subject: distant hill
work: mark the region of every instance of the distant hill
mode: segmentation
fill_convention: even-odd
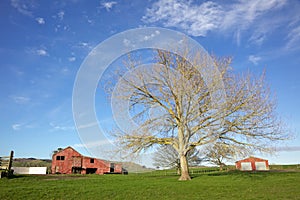
[[[125,169],[130,173],[135,173],[148,172],[154,170],[152,169],[147,168],[144,166],[142,166],[133,162],[123,162],[121,163],[124,169]]]
[[[44,159],[28,158],[15,158],[13,161],[12,166],[15,167],[47,167],[47,171],[50,172],[51,168],[51,162],[53,162],[49,159]]]
[[[51,162],[53,162],[49,159],[44,159],[28,158],[17,158],[13,159],[13,161],[12,166],[15,167],[51,167]]]
[[[51,171],[51,164],[52,160],[48,159],[44,159],[28,158],[15,158],[12,163],[12,167],[47,167],[47,172],[50,173]]]

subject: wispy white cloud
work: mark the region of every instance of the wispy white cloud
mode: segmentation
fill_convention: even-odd
[[[57,19],[60,21],[62,21],[63,20],[65,15],[65,11],[64,10],[60,10],[60,11],[53,15],[52,14],[52,18]]]
[[[248,60],[254,64],[255,65],[259,64],[258,63],[261,59],[261,57],[259,56],[254,55],[250,55],[248,58]]]
[[[152,33],[148,33],[150,34],[146,35],[139,40],[143,41],[147,41],[150,40],[154,38],[160,34],[160,31],[158,30],[157,30]],[[126,38],[124,38],[122,42],[125,47],[132,47],[134,48],[136,46],[135,43]]]
[[[58,125],[53,122],[52,121],[49,125],[52,127],[50,131],[67,131],[76,129],[73,127],[75,126],[68,126],[62,125]]]
[[[42,46],[38,47],[31,47],[26,49],[26,51],[28,54],[42,56],[47,56],[49,55],[47,51],[46,47]]]
[[[31,17],[33,16],[31,9],[34,7],[34,4],[31,2],[26,1],[22,0],[11,0],[11,6],[15,8],[18,12],[24,15]]]
[[[17,124],[13,124],[12,127],[13,130],[17,131],[21,129],[22,124],[21,124],[15,123]]]
[[[76,59],[76,57],[74,56],[70,57],[67,59],[71,62],[74,62]]]
[[[146,13],[142,20],[147,23],[161,23],[167,27],[176,27],[181,29],[193,36],[206,36],[209,32],[216,31],[224,33],[233,33],[238,45],[240,43],[242,32],[253,26],[257,26],[259,17],[274,11],[279,8],[281,8],[286,4],[287,0],[268,0],[236,1],[232,3],[223,3],[211,1],[207,1],[199,4],[195,1],[190,1],[176,0],[172,1],[166,0],[159,0],[154,2],[150,8],[148,8]],[[260,29],[265,31],[257,31],[251,40],[261,44],[265,38],[265,33],[272,30],[271,26],[265,26]]]
[[[113,7],[113,6],[117,4],[117,2],[113,1],[109,1],[107,2],[101,2],[101,6],[107,10],[108,11],[110,11]]]
[[[57,24],[54,29],[55,32],[62,31],[62,30],[65,31],[69,31],[70,29],[68,25],[65,25]]]
[[[222,20],[221,27],[225,29],[229,29],[234,27],[238,27],[242,29],[246,29],[256,21],[256,19],[265,14],[278,8],[280,8],[286,4],[286,0],[253,0],[251,1],[238,1],[237,3],[231,4],[224,6],[223,18]]]
[[[48,54],[46,50],[44,49],[37,49],[36,52],[37,55],[42,56],[47,56]]]
[[[21,96],[10,96],[11,100],[12,98],[13,100],[16,104],[25,104],[29,103],[31,99],[29,97]]]
[[[143,40],[147,41],[148,40],[149,40],[160,34],[160,33],[157,29],[155,32],[149,35],[144,36]]]
[[[239,32],[242,32],[238,29],[234,34],[234,37],[237,45],[240,46],[241,40],[241,33]]]
[[[263,43],[267,37],[267,33],[264,31],[255,31],[249,39],[249,43],[250,42],[259,46],[263,44]]]
[[[291,49],[289,50],[298,49],[300,48],[300,24],[299,26],[293,27],[291,31],[289,33],[286,38],[288,41],[286,45],[286,49]],[[297,44],[299,45],[294,45]]]
[[[90,51],[96,46],[90,43],[91,42],[82,41],[73,46],[73,48],[79,49],[78,48],[82,50]]]
[[[16,124],[12,124],[11,126],[13,130],[17,131],[21,130],[25,128],[27,129],[28,128],[34,128],[35,126],[36,125],[25,123],[14,123]]]
[[[80,41],[79,46],[84,47],[88,47],[90,45],[86,42],[81,42]]]
[[[87,19],[87,22],[91,25],[95,24],[94,23],[94,21],[90,19]]]
[[[83,13],[83,18],[86,22],[87,21],[88,24],[93,25],[95,22],[96,21],[89,16],[90,15],[84,14]]]
[[[132,46],[131,41],[125,38],[123,41],[123,45],[126,47],[128,47]]]
[[[63,10],[61,10],[54,15],[52,15],[52,18],[56,20],[56,23],[54,29],[55,32],[64,31],[68,31],[70,30],[70,26],[69,25],[64,23],[63,21],[65,17],[65,11]]]
[[[221,5],[211,1],[205,2],[199,5],[195,5],[185,1],[179,0],[172,1],[166,0],[159,0],[153,4],[151,8],[147,9],[147,14],[143,17],[143,21],[150,23],[158,22],[162,22],[164,26],[169,27],[178,27],[184,30],[189,34],[196,36],[204,36],[208,33],[206,32],[216,29],[220,26],[222,20],[223,12]]]
[[[78,126],[77,128],[79,129],[83,129],[93,127],[98,126],[98,122],[92,122],[90,123]]]
[[[85,47],[87,47],[89,45],[88,42],[80,42],[79,45]]]
[[[45,24],[45,22],[44,18],[39,17],[37,18],[36,19],[37,23],[43,25],[41,24]]]
[[[64,18],[65,12],[63,11],[61,11],[57,13],[58,18],[62,21]]]

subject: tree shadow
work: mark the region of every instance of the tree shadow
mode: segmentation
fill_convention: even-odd
[[[218,176],[230,176],[238,178],[242,177],[253,178],[260,178],[265,177],[269,174],[268,172],[254,171],[244,171],[234,170],[230,170],[228,171],[216,171],[207,173],[197,174],[192,174],[191,177],[192,179],[197,178],[199,178],[205,176],[213,177]]]

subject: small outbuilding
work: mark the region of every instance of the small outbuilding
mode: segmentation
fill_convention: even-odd
[[[250,157],[245,159],[237,161],[236,160],[235,166],[236,164],[236,169],[238,169],[242,171],[265,171],[269,170],[269,165],[268,160],[263,159],[255,157]]]
[[[12,167],[12,169],[14,172],[14,174],[37,174],[41,175],[43,174],[47,174],[47,167]]]

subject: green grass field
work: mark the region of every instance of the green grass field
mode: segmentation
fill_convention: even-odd
[[[229,172],[212,172],[203,174],[193,175],[193,180],[182,182],[177,180],[179,176],[171,175],[165,176],[155,172],[149,173],[122,175],[56,175],[34,176],[18,176],[8,179],[6,178],[0,179],[0,199],[64,199],[300,199],[300,172],[262,172],[252,173],[231,171]]]

